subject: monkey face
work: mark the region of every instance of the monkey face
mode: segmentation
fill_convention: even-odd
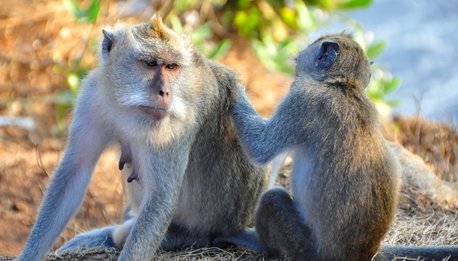
[[[353,40],[348,34],[336,34],[321,37],[300,53],[297,59],[297,65],[296,69],[298,77],[303,76],[311,77],[315,80],[324,82],[341,84],[345,86],[357,87],[363,89],[368,85],[370,78],[370,65],[360,45]]]
[[[102,68],[111,86],[108,86],[107,95],[112,97],[116,104],[130,112],[142,122],[159,122],[169,117],[181,119],[186,118],[185,101],[188,94],[184,84],[192,72],[191,66],[192,50],[187,41],[163,25],[159,18],[154,18],[148,23],[130,27],[119,25],[113,31],[104,30],[104,37],[102,45]]]

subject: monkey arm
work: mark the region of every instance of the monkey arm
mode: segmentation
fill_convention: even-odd
[[[267,121],[261,118],[249,102],[244,94],[239,95],[233,106],[233,116],[238,136],[245,150],[256,163],[265,164],[272,160],[275,156],[288,149],[295,144],[299,143],[302,126],[301,125],[302,122],[297,120],[297,116],[292,115],[295,111],[302,107],[296,98],[292,90],[284,99],[278,107],[271,118]]]
[[[97,123],[90,112],[90,105],[88,101],[80,98],[71,127],[67,145],[63,158],[53,176],[47,189],[36,221],[30,236],[22,253],[16,260],[42,260],[58,236],[80,205],[92,175],[93,169],[100,155],[110,140],[105,128]]]
[[[188,161],[188,157],[192,139],[188,137],[182,140],[178,139],[174,141],[166,147],[152,150],[151,148],[139,147],[140,152],[134,151],[134,164],[140,165],[139,179],[137,180],[144,189],[145,193],[139,214],[120,255],[119,260],[151,260],[165,235],[167,229],[170,224],[174,210],[177,204],[179,193]]]

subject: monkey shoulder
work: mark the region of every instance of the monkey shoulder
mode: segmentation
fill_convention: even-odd
[[[230,88],[236,86],[239,81],[238,79],[238,75],[234,70],[223,65],[212,62],[209,62],[209,65],[210,69],[214,76],[219,86],[226,88]]]
[[[109,101],[109,97],[103,93],[105,89],[100,85],[104,84],[101,70],[98,68],[92,71],[86,76],[82,82],[81,89],[79,93],[73,113],[75,122],[91,122],[91,124],[96,124],[105,126],[108,128],[113,126],[109,122],[113,120],[114,110],[112,107],[113,102]]]

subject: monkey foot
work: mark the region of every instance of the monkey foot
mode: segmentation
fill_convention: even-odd
[[[116,246],[113,240],[114,225],[109,227],[101,228],[84,233],[80,234],[75,237],[58,249],[56,250],[56,254],[59,255],[68,252],[72,252],[91,249],[96,248],[115,248]]]

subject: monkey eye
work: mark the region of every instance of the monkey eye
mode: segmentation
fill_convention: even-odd
[[[165,68],[169,70],[173,70],[177,68],[178,66],[179,65],[175,63],[171,63],[166,65],[165,64]]]
[[[144,61],[147,66],[150,67],[154,67],[158,66],[158,64],[157,60],[148,60]]]

